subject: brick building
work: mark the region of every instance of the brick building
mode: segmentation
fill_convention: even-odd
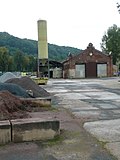
[[[71,53],[68,57],[68,59],[63,62],[63,78],[88,78],[105,77],[109,77],[113,75],[113,70],[112,57],[109,55],[107,55],[98,50],[94,48],[92,43],[89,43],[88,47],[83,51],[79,54],[75,56],[74,57]]]

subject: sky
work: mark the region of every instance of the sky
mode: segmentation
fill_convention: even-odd
[[[120,1],[120,0],[0,0],[0,32],[7,32],[15,37],[24,38],[35,40],[38,40],[37,23],[38,19],[43,19],[47,21],[47,35],[48,43],[57,45],[62,46],[68,46],[77,48],[85,50],[89,43],[93,43],[95,48],[101,50],[100,45],[103,36],[109,27],[113,26],[114,23],[120,28],[120,15],[118,11],[116,3]]]

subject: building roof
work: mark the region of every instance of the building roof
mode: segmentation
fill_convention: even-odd
[[[89,43],[86,49],[79,53],[80,54],[74,55],[70,55],[72,54],[68,55],[68,58],[64,61],[62,62],[64,63],[70,60],[71,59],[73,59],[83,55],[84,54],[92,54],[90,55],[95,54],[99,54],[106,57],[106,58],[110,56],[111,55],[108,55],[104,53],[103,52],[96,49],[95,48],[92,43]]]

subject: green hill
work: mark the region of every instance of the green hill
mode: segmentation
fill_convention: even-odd
[[[37,41],[28,39],[22,39],[9,34],[10,33],[4,32],[0,32],[0,47],[4,47],[3,46],[9,49],[10,54],[12,55],[18,50],[22,51],[25,54],[30,55],[37,56],[38,51],[37,50]],[[62,61],[66,59],[69,53],[76,54],[80,53],[83,50],[75,48],[72,47],[60,46],[53,44],[49,44],[48,42],[48,47],[49,59],[51,60]]]

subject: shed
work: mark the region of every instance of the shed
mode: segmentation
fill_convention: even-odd
[[[111,55],[104,54],[104,53],[94,48],[93,44],[91,43],[89,43],[88,47],[79,54],[75,56],[74,56],[71,54],[70,53],[68,57],[63,63],[63,78],[90,78],[105,77],[109,77],[113,75],[113,68],[112,59]]]

